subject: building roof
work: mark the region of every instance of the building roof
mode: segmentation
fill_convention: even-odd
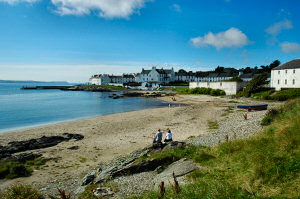
[[[255,75],[255,73],[246,73],[239,76],[241,78],[253,78]]]
[[[273,70],[280,70],[289,69],[293,69],[300,68],[300,59],[295,59],[291,61],[290,61],[279,66],[272,69]]]
[[[126,78],[134,78],[134,75],[130,74],[124,74],[123,77]]]
[[[156,69],[156,71],[160,74],[171,74],[172,72],[172,70],[170,69]]]
[[[143,68],[141,74],[148,74],[152,71],[150,70],[145,70]]]
[[[122,78],[122,76],[116,76],[113,75],[109,76],[109,78]]]

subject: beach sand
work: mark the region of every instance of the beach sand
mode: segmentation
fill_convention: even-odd
[[[0,188],[3,188],[15,182],[22,182],[31,184],[40,188],[49,188],[49,184],[58,185],[62,184],[62,187],[68,187],[63,183],[77,186],[81,177],[85,175],[87,171],[95,167],[100,163],[105,164],[117,157],[126,155],[135,150],[151,145],[154,136],[159,128],[165,133],[168,127],[172,130],[174,140],[181,141],[193,136],[198,136],[207,133],[208,126],[207,123],[210,119],[214,121],[219,119],[223,111],[228,105],[230,99],[217,97],[205,96],[194,96],[185,95],[181,96],[176,96],[176,103],[188,104],[188,106],[167,107],[128,112],[63,123],[47,125],[28,129],[4,133],[0,133],[0,145],[5,145],[11,141],[27,140],[33,138],[37,138],[44,136],[60,135],[66,132],[71,133],[76,133],[84,135],[84,139],[79,141],[70,140],[69,142],[62,142],[56,146],[32,151],[42,153],[44,157],[54,159],[49,161],[43,166],[39,170],[35,170],[30,177],[14,179],[15,180],[0,180]],[[162,100],[173,102],[171,97],[163,97]],[[79,150],[71,150],[67,148],[78,145]]]

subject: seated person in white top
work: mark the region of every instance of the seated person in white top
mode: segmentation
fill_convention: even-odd
[[[172,140],[172,135],[171,130],[168,130],[168,131],[165,138],[164,142],[171,142]]]

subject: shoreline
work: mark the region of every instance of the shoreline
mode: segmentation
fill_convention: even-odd
[[[29,151],[29,152],[40,153],[46,158],[52,158],[47,163],[38,170],[34,170],[32,176],[24,178],[19,178],[11,180],[0,180],[0,190],[16,182],[31,184],[40,189],[44,188],[52,191],[56,194],[56,188],[59,183],[63,184],[64,188],[71,191],[81,183],[81,178],[90,170],[98,165],[106,164],[118,157],[127,155],[133,151],[143,148],[152,144],[152,141],[157,129],[161,129],[164,134],[169,127],[172,131],[174,140],[179,141],[183,141],[191,137],[205,136],[211,133],[208,129],[208,121],[218,121],[222,118],[222,114],[228,107],[233,105],[228,102],[232,99],[207,96],[187,96],[176,96],[176,103],[181,104],[187,104],[191,106],[164,107],[148,109],[119,113],[62,123],[32,128],[25,130],[13,131],[4,133],[0,133],[0,145],[5,145],[11,141],[17,141],[26,140],[43,136],[50,136],[59,135],[66,133],[80,134],[84,136],[84,139],[79,141],[70,140],[69,142],[64,142],[52,147]],[[168,102],[173,102],[171,97],[163,97],[158,99]],[[78,150],[71,150],[68,148],[78,146]]]
[[[19,127],[15,127],[7,129],[1,130],[0,128],[0,135],[8,133],[23,131],[37,128],[42,127],[48,127],[52,125],[55,125],[63,123],[74,122],[81,120],[91,119],[92,118],[96,118],[104,116],[117,114],[122,113],[137,111],[144,110],[160,108],[162,108],[165,106],[161,106],[157,107],[150,107],[142,109],[132,110],[119,112],[104,114],[100,114],[89,116],[63,120],[51,122],[42,123]],[[178,104],[172,102],[161,99],[152,99],[154,100],[158,100],[166,103],[166,107],[168,107],[168,103],[170,103],[175,106]]]

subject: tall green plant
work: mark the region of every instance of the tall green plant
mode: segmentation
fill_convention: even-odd
[[[253,78],[246,87],[244,91],[244,96],[246,97],[250,97],[252,93],[253,93],[257,90],[258,90],[261,85],[265,84],[267,79],[269,75],[269,73],[267,72],[260,74]]]

